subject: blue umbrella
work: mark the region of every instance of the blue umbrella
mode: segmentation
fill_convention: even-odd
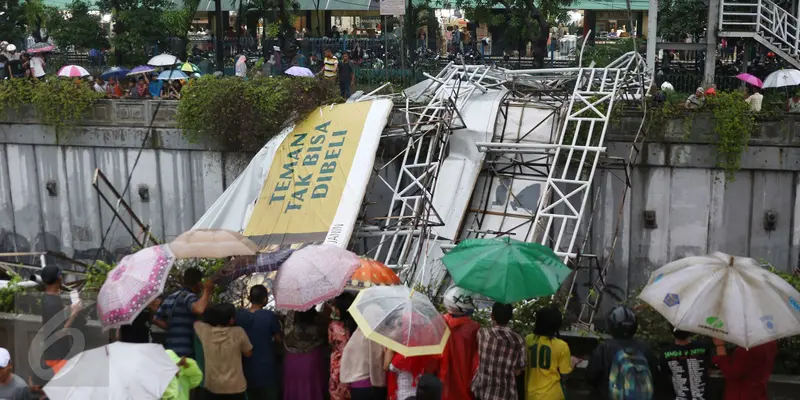
[[[110,68],[102,73],[101,78],[105,80],[109,79],[111,77],[117,78],[121,78],[126,76],[130,70],[116,66],[115,66]]]
[[[157,79],[160,80],[185,80],[189,77],[183,72],[179,70],[170,70],[168,71],[164,71],[160,73]]]

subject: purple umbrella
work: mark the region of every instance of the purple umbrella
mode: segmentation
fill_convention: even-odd
[[[740,73],[735,77],[742,81],[751,85],[761,88],[763,84],[763,82],[758,78],[748,73]]]
[[[140,74],[149,73],[155,71],[153,67],[145,65],[142,65],[135,67],[128,72],[126,76],[130,76]]]

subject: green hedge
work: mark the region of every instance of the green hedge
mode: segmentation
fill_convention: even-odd
[[[196,80],[190,85],[184,88],[178,106],[178,125],[190,140],[207,139],[218,140],[223,145],[232,150],[248,152],[256,152],[271,138],[276,135],[290,118],[304,115],[321,105],[341,102],[337,86],[332,82],[324,80],[286,77],[258,78],[248,80],[232,77],[217,78],[212,76],[205,76]]]

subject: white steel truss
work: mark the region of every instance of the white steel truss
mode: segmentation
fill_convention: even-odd
[[[373,223],[363,220],[356,237],[376,237],[380,240],[375,246],[365,250],[369,256],[393,268],[405,269],[416,264],[422,253],[423,238],[429,237],[430,227],[441,226],[443,222],[439,212],[433,207],[433,194],[441,163],[445,156],[452,131],[464,127],[459,111],[476,89],[483,92],[506,81],[501,72],[488,66],[458,66],[451,63],[435,76],[427,76],[432,82],[417,94],[395,96],[396,108],[390,123],[384,131],[383,137],[387,139],[406,139],[405,147],[399,154],[376,168],[376,178],[392,192],[392,197],[385,217],[375,218]],[[399,158],[400,163],[396,181],[390,182],[381,174],[382,170],[394,167]],[[370,99],[376,96],[374,91],[361,99]],[[417,100],[429,100],[421,105]]]
[[[566,262],[575,257],[574,246],[580,223],[584,213],[598,163],[605,150],[603,146],[609,119],[617,94],[618,87],[625,77],[625,69],[602,69],[588,68],[579,70],[577,81],[567,109],[567,114],[558,139],[542,198],[550,198],[550,202],[540,201],[534,221],[534,228],[527,241],[535,241],[552,248]]]
[[[516,172],[490,171],[502,179],[503,175],[534,174],[546,179],[534,215],[529,218],[526,241],[535,241],[550,247],[566,262],[573,261],[578,254],[575,244],[586,215],[586,209],[594,177],[602,160],[606,159],[604,143],[611,111],[618,100],[643,100],[649,86],[643,57],[631,51],[605,68],[569,68],[520,71],[484,66],[449,65],[422,87],[413,87],[401,94],[390,95],[395,102],[395,109],[381,141],[389,149],[403,142],[402,149],[376,165],[373,183],[391,191],[389,210],[380,216],[365,219],[364,211],[354,239],[370,243],[362,252],[398,270],[402,276],[412,276],[409,270],[430,268],[438,262],[432,248],[444,250],[452,247],[457,239],[444,239],[436,235],[436,227],[443,225],[442,215],[433,205],[434,190],[442,161],[447,157],[450,134],[464,124],[460,112],[474,91],[486,92],[501,87],[509,92],[503,104],[535,104],[552,108],[559,120],[557,132],[550,143],[527,143],[504,140],[496,132],[492,141],[475,143],[479,150],[487,154],[483,168],[513,165]],[[504,235],[468,223],[463,229],[473,233],[468,236]],[[383,87],[362,97],[358,101],[387,96],[380,94]],[[525,126],[524,132],[536,128]]]

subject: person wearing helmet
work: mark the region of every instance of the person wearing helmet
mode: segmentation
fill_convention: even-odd
[[[658,363],[657,359],[645,342],[635,338],[638,325],[634,312],[629,308],[622,306],[615,306],[610,312],[607,319],[607,327],[612,338],[601,343],[594,351],[589,360],[586,371],[588,380],[591,384],[596,398],[606,400],[651,400],[655,392],[654,378],[658,373]]]
[[[452,286],[444,294],[444,304],[446,311],[444,318],[447,323],[451,333],[441,358],[438,376],[442,383],[442,400],[468,400],[473,398],[470,388],[471,383],[478,366],[478,347],[477,334],[481,326],[470,317],[475,308],[472,293],[456,286]]]

